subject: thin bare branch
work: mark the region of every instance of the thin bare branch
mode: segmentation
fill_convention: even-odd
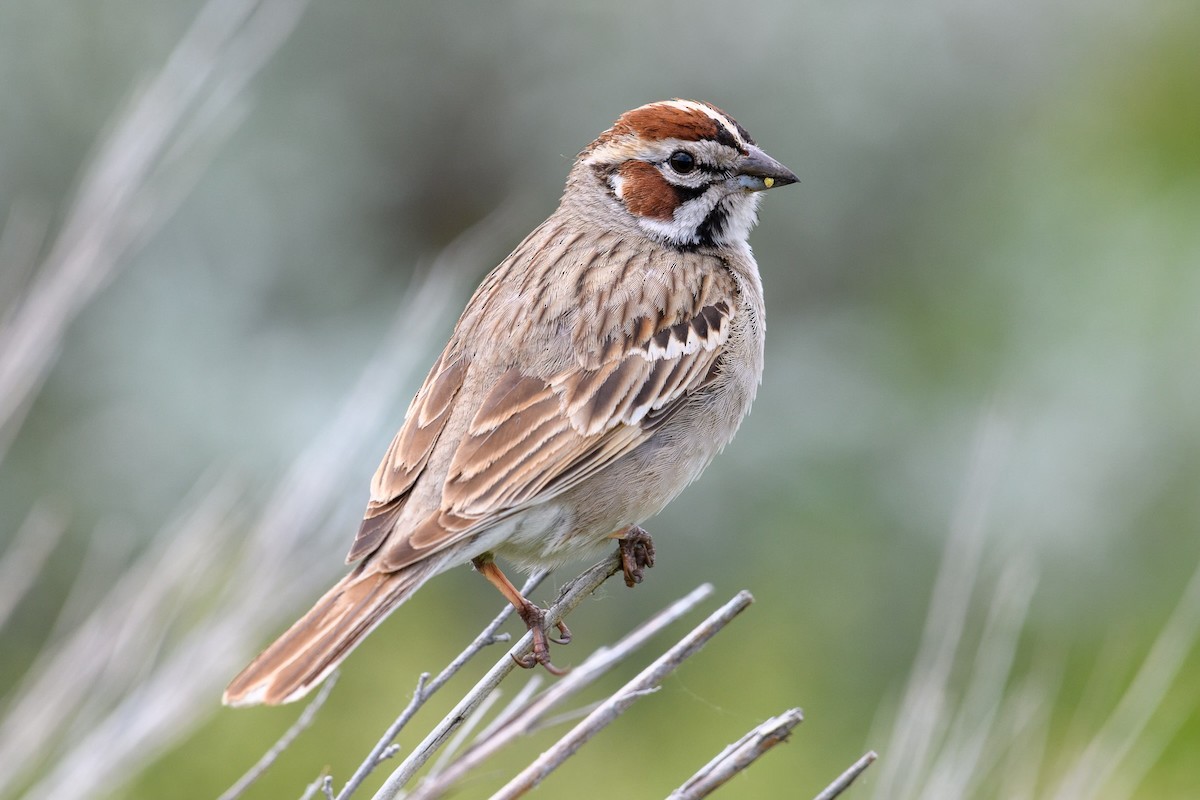
[[[447,743],[430,769],[431,773],[436,774],[444,770],[482,721],[490,709],[503,695],[502,690],[499,689],[487,696],[484,700],[471,714]]]
[[[319,692],[297,719],[265,754],[232,786],[217,799],[220,800],[234,800],[239,797],[257,780],[261,777],[302,731],[309,727],[325,702],[337,681],[339,672],[334,671],[327,679]]]
[[[307,787],[300,800],[309,800],[319,792],[328,800],[334,800],[333,789],[333,777],[323,772],[322,775]]]
[[[584,718],[603,703],[603,697],[593,702],[547,717],[539,722],[529,730],[529,735],[535,735],[541,731],[558,727]]]
[[[526,706],[529,701],[540,688],[544,680],[542,674],[535,672],[529,678],[521,689],[508,704],[476,737],[475,743],[488,739],[498,730],[509,722]]]
[[[527,632],[489,671],[398,767],[391,774],[374,796],[374,800],[390,800],[396,797],[413,776],[444,743],[473,710],[516,666],[513,657],[519,657],[532,650],[532,636]],[[604,559],[586,570],[563,588],[558,599],[547,611],[546,624],[552,625],[564,617],[606,580],[620,570],[619,558]]]
[[[385,732],[338,794],[336,800],[345,800],[351,796],[379,763],[394,754],[394,750],[388,752],[399,733],[430,697],[456,674],[477,654],[487,646],[507,639],[505,635],[498,633],[500,627],[514,612],[512,605],[507,605],[459,655],[430,682],[428,672],[419,677],[416,689],[410,702]],[[535,590],[549,573],[545,569],[532,574],[522,588],[522,594],[527,595]]]
[[[494,795],[492,800],[513,800],[533,788],[602,729],[619,717],[643,693],[660,685],[662,680],[698,651],[754,600],[749,592],[741,591],[641,673],[615,693],[598,708]]]
[[[667,800],[697,800],[706,797],[726,783],[777,744],[787,739],[793,729],[803,721],[803,711],[798,708],[793,708],[758,725],[734,743],[728,746],[671,794]]]
[[[689,612],[712,593],[712,584],[703,584],[684,597],[667,607],[626,636],[614,646],[598,648],[583,662],[487,737],[481,740],[441,774],[430,776],[412,796],[412,800],[431,800],[444,794],[468,773],[503,748],[535,730],[548,711],[594,682],[668,626]]]
[[[813,799],[816,800],[832,800],[837,797],[849,787],[877,758],[877,754],[873,751],[869,751],[844,772],[824,790]]]
[[[298,800],[311,800],[321,791],[328,786],[331,780],[327,773],[323,771],[319,777],[308,785]]]

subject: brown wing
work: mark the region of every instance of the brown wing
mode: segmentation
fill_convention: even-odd
[[[464,356],[449,357],[445,351],[435,363],[421,388],[410,405],[401,429],[394,438],[372,481],[370,499],[358,533],[346,559],[348,563],[370,554],[379,546],[390,531],[408,496],[409,491],[424,468],[451,414],[454,400],[462,386],[467,370],[467,362]]]
[[[419,560],[515,510],[544,501],[562,493],[635,448],[690,395],[714,377],[730,330],[734,310],[726,299],[697,308],[685,318],[659,329],[639,318],[620,329],[634,334],[614,343],[607,340],[601,350],[608,358],[592,368],[579,365],[545,379],[511,368],[501,375],[484,399],[456,449],[444,484],[442,509],[406,535],[387,543],[380,565],[383,569],[398,569]]]

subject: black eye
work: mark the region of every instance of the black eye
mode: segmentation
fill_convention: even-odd
[[[685,174],[689,173],[695,169],[695,161],[692,155],[685,151],[680,150],[672,153],[668,160],[668,162],[674,171],[680,174]]]

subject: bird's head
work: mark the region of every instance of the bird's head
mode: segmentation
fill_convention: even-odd
[[[757,220],[757,208],[761,191],[798,182],[794,173],[759,148],[746,130],[724,111],[705,103],[679,99],[643,105],[620,116],[614,124],[579,154],[576,167],[581,180],[592,180],[607,196],[609,202],[628,215],[651,237],[675,247],[690,248],[743,243]]]

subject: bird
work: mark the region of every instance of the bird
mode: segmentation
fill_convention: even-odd
[[[222,697],[226,706],[273,705],[296,701],[317,685],[386,617],[433,576],[469,562],[509,600],[533,635],[533,650],[517,663],[561,673],[550,660],[544,611],[523,596],[500,569],[496,557],[524,569],[555,566],[603,552],[616,540],[626,583],[632,587],[654,563],[654,544],[640,524],[663,508],[697,477],[731,440],[755,397],[764,367],[765,307],[760,273],[748,242],[763,191],[798,182],[795,173],[764,152],[732,116],[706,102],[677,99],[647,104],[626,112],[578,154],[570,169],[559,206],[481,281],[416,395],[371,482],[369,501],[346,561],[355,567],[232,681]],[[569,641],[570,631],[560,623],[561,641]]]

